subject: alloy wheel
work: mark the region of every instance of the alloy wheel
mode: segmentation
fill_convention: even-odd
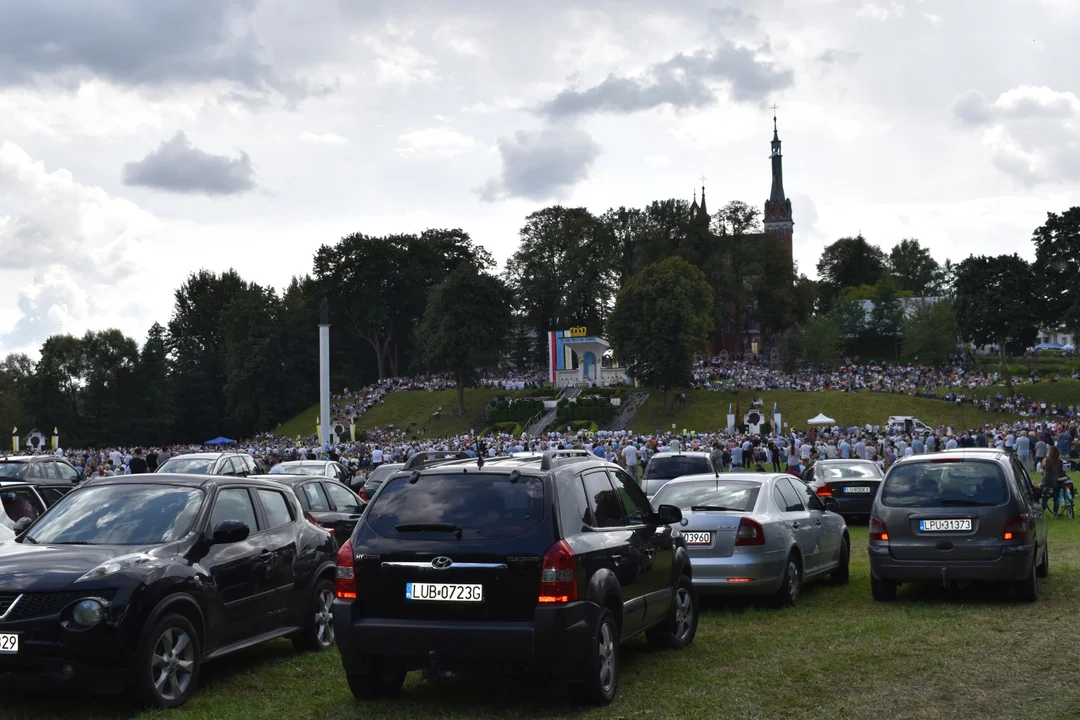
[[[598,646],[599,660],[599,678],[602,689],[609,693],[615,681],[615,641],[611,623],[605,623],[600,627]]]
[[[315,621],[316,639],[321,647],[328,647],[333,644],[335,637],[332,610],[334,595],[329,589],[323,589],[318,596],[316,604]]]
[[[800,594],[799,572],[798,567],[794,560],[790,558],[787,570],[789,583],[788,588],[790,602],[793,606],[798,602]]]
[[[163,700],[174,701],[184,695],[190,685],[193,675],[195,658],[194,653],[194,645],[186,632],[179,628],[173,627],[167,629],[157,641],[151,660],[151,674],[156,691]]]
[[[693,614],[693,600],[689,591],[685,588],[679,588],[676,593],[675,614],[675,636],[678,641],[684,640],[688,635],[691,629]]]

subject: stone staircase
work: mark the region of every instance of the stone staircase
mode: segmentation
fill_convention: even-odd
[[[629,429],[631,423],[637,412],[649,398],[649,392],[637,392],[623,398],[624,400],[617,413],[610,422],[605,425],[602,429],[609,430],[618,430]]]
[[[534,436],[538,435],[557,418],[557,407],[546,412],[535,422],[522,429],[530,436]],[[559,400],[574,398],[581,392],[581,388],[574,387],[566,389],[555,398],[557,404]]]

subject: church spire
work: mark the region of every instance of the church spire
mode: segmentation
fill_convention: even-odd
[[[777,124],[777,120],[775,112],[777,106],[773,106],[774,133],[771,145],[772,181],[772,187],[770,195],[770,201],[775,202],[783,202],[786,198],[783,187],[781,142],[778,136]]]
[[[792,252],[792,242],[793,226],[791,202],[786,196],[783,185],[781,142],[778,135],[776,116],[776,105],[773,109],[774,132],[771,144],[771,159],[772,182],[770,195],[764,206],[763,225],[765,232],[780,238],[784,244],[790,260]]]
[[[698,211],[700,217],[708,217],[708,211],[707,213],[705,194],[704,178],[702,178],[703,182],[702,187],[702,194],[700,206]]]
[[[699,212],[699,206],[697,201],[696,192],[696,187],[693,192],[693,201],[690,207],[690,218],[694,219],[698,216]]]

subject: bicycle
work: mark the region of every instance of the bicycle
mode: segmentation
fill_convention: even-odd
[[[1074,500],[1075,492],[1073,482],[1070,478],[1062,479],[1061,485],[1058,491],[1059,501],[1062,510],[1070,519],[1074,519]]]

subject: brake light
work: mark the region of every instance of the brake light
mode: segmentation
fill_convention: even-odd
[[[817,488],[816,493],[819,497],[832,497],[832,493],[830,485],[828,482],[824,482],[821,486]]]
[[[741,583],[750,582],[754,579],[750,578],[727,578],[727,583]]]
[[[765,535],[761,524],[745,516],[741,518],[736,537],[735,546],[739,547],[746,546],[761,546],[765,545]]]
[[[869,536],[870,540],[874,540],[886,542],[889,542],[889,537],[885,523],[882,519],[876,516],[870,518],[869,529]]]
[[[1008,520],[1005,524],[1003,538],[1004,541],[1021,541],[1026,540],[1028,534],[1027,523],[1024,517],[1020,515],[1016,515]]]
[[[336,571],[335,594],[338,599],[356,599],[355,566],[351,542],[347,541],[339,550],[336,561]]]
[[[358,494],[361,499],[365,502],[371,501],[365,488],[361,487]]]
[[[568,544],[564,540],[560,540],[548,549],[542,560],[541,579],[538,599],[538,603],[565,603],[577,600],[578,594],[576,571],[576,559]]]
[[[335,529],[326,527],[320,524],[317,519],[313,516],[308,511],[304,511],[304,517],[311,523],[317,527],[326,531],[332,536],[336,536]]]

